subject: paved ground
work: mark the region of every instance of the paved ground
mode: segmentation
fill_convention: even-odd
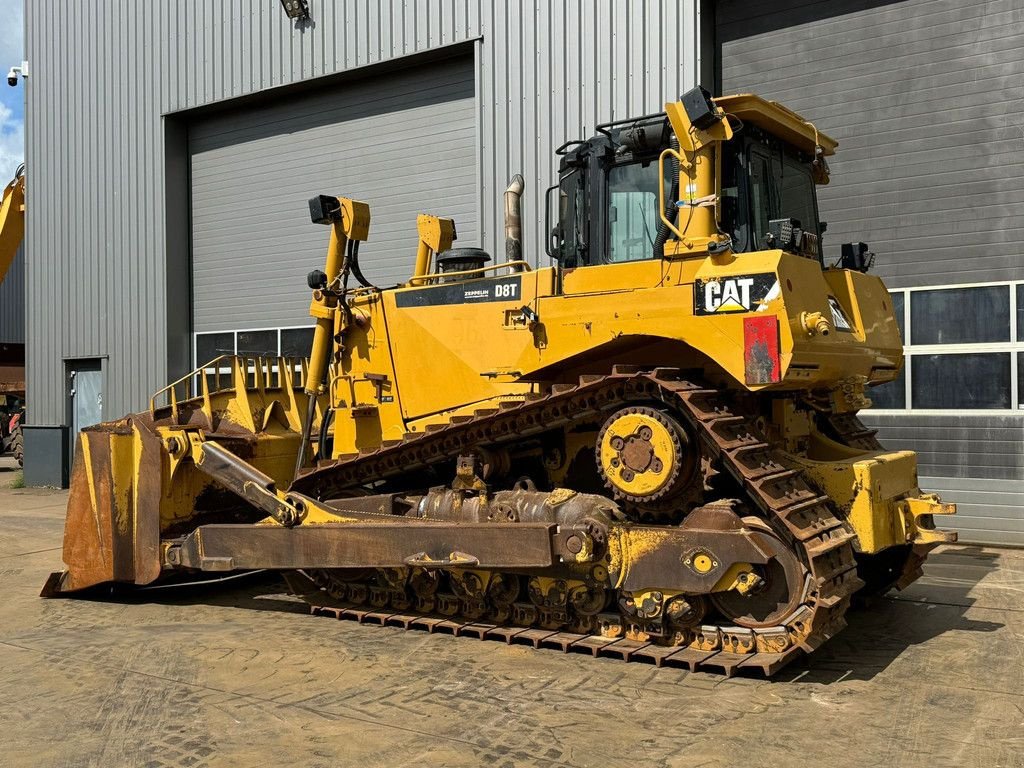
[[[36,597],[47,573],[59,566],[64,492],[8,488],[0,491],[0,573],[7,585],[0,612],[0,766],[492,766],[769,766],[778,767],[1024,766],[1024,552],[952,547],[932,558],[925,579],[904,594],[851,617],[851,626],[810,660],[790,667],[774,680],[734,679],[473,640],[371,627],[309,615],[272,580],[252,580],[239,591],[158,592],[131,602],[46,601]]]

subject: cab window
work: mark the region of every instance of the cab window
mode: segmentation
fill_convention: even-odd
[[[750,160],[750,187],[751,219],[753,230],[753,248],[763,248],[764,239],[768,232],[769,221],[773,218],[772,213],[772,181],[769,158],[759,153],[751,153]]]
[[[608,171],[609,219],[608,244],[605,261],[613,263],[650,259],[654,257],[654,245],[659,224],[658,207],[658,164],[656,160],[645,163],[638,162],[614,166]]]
[[[773,159],[773,164],[779,183],[779,218],[790,218],[798,220],[805,231],[817,234],[818,230],[815,206],[815,190],[812,175],[807,165],[788,155],[782,155],[781,160],[777,157]]]
[[[569,268],[585,265],[587,252],[586,231],[588,224],[586,214],[584,173],[580,170],[575,170],[561,179],[558,190],[558,217],[559,223],[556,238],[556,249],[557,257],[562,266]]]

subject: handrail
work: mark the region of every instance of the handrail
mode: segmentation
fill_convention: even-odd
[[[262,390],[268,387],[283,386],[283,377],[294,375],[293,362],[301,359],[282,356],[258,356],[222,354],[158,390],[149,398],[149,412],[155,417],[157,408],[169,407],[176,416],[180,402],[201,397],[209,410],[210,394],[246,387],[246,376],[251,367],[254,375],[254,388]],[[272,383],[272,372],[276,365],[278,376],[276,385]],[[162,396],[166,396],[166,405],[157,406],[157,402]],[[208,375],[212,371],[213,377],[213,389],[211,390]],[[300,372],[305,375],[305,361]],[[179,389],[184,396],[179,399]],[[222,385],[222,377],[226,380]]]
[[[532,271],[532,267],[526,260],[514,260],[496,264],[483,266],[471,269],[452,272],[435,272],[410,278],[409,285],[415,285],[430,280],[438,278],[446,278],[457,277],[463,275],[475,275],[485,271],[505,268],[518,267],[523,267],[527,271]]]

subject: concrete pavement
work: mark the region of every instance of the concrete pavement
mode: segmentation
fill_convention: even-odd
[[[49,571],[58,569],[65,492],[34,489],[0,489],[0,573],[6,585],[0,607],[0,766],[519,766],[801,766],[908,768],[912,766],[1024,766],[1024,551],[948,547],[929,560],[925,578],[904,593],[850,616],[850,627],[812,657],[787,668],[773,680],[721,677],[576,655],[313,617],[272,578],[248,579],[237,589],[160,591],[121,601],[41,600],[37,595]]]

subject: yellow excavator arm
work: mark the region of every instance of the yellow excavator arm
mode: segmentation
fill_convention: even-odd
[[[5,187],[0,205],[0,284],[4,280],[23,240],[25,223],[25,168],[22,164],[17,170],[14,179]]]

